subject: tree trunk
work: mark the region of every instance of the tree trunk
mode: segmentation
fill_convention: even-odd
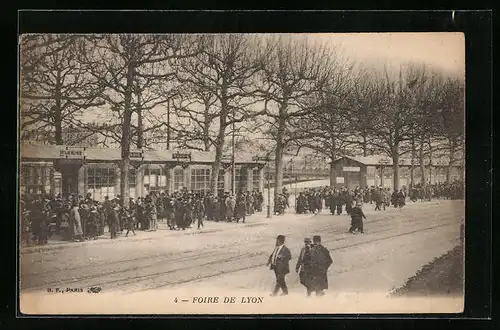
[[[331,153],[330,172],[330,185],[331,187],[335,187],[336,183],[336,177],[335,164],[334,164],[336,157],[336,144],[335,137],[332,137],[332,148]]]
[[[451,182],[451,175],[452,167],[454,163],[454,158],[456,146],[455,140],[452,138],[450,139],[449,140],[449,161],[448,165],[446,169],[446,181],[449,185]]]
[[[56,99],[56,104],[53,108],[54,118],[55,138],[55,144],[58,145],[63,145],[64,143],[63,137],[62,134],[62,122],[61,109],[60,105],[61,105],[60,99]]]
[[[332,160],[332,162],[330,164],[330,185],[331,187],[335,187],[336,181],[336,176],[335,165]]]
[[[424,159],[424,142],[423,136],[420,141],[419,154],[419,163],[421,175],[421,183],[422,187],[425,187],[426,185],[426,177]]]
[[[276,196],[282,190],[283,172],[283,153],[285,146],[283,142],[286,122],[286,105],[282,105],[279,110],[280,115],[279,116],[277,134],[276,139],[275,164],[275,190],[274,195]]]
[[[166,146],[167,150],[170,150],[170,99],[168,99],[167,104],[167,142]]]
[[[141,93],[138,91],[137,97],[138,97],[137,111],[138,119],[138,128],[137,147],[138,149],[142,149],[143,147],[143,125],[142,110],[140,104]]]
[[[398,190],[400,188],[399,185],[400,185],[399,180],[399,174],[400,176],[399,167],[399,146],[395,145],[393,149],[393,158],[392,156],[393,162],[393,188],[394,190]]]
[[[219,173],[221,164],[222,154],[222,148],[216,146],[216,150],[215,161],[212,166],[211,176],[210,183],[211,191],[213,196],[217,196],[218,192],[218,187]]]
[[[126,87],[124,97],[124,115],[122,127],[121,150],[121,175],[120,190],[122,205],[128,208],[129,204],[129,180],[130,148],[130,135],[132,111],[131,105],[132,101],[134,74],[134,68],[129,64],[127,75]]]
[[[284,149],[282,144],[280,140],[276,147],[275,160],[275,189],[274,196],[281,192],[282,188],[283,176],[283,149]]]
[[[411,192],[413,188],[414,184],[414,164],[416,156],[416,150],[415,139],[416,138],[412,137],[411,144],[412,149],[411,154],[411,159],[410,176],[410,180],[409,191]]]
[[[363,142],[362,146],[363,152],[363,156],[366,157],[368,155],[367,150],[367,136],[366,132],[363,132]]]
[[[64,143],[62,132],[62,117],[61,90],[60,77],[61,73],[58,69],[56,77],[55,96],[55,106],[52,108],[54,115],[55,141],[55,145],[63,145]]]
[[[225,133],[225,129],[227,124],[226,118],[227,112],[226,108],[222,107],[221,111],[219,123],[220,124],[219,129],[219,133],[217,137],[217,142],[215,146],[215,161],[212,166],[211,181],[211,189],[213,196],[217,196],[218,192],[218,182],[219,178],[218,177],[221,165],[222,157],[223,153]]]
[[[204,150],[206,151],[210,151],[210,138],[209,140],[210,134],[210,130],[211,118],[209,111],[209,105],[205,103],[204,123],[203,131],[204,137],[203,135]]]

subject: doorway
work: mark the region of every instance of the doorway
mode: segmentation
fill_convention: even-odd
[[[78,195],[78,175],[79,165],[65,165],[60,167],[62,188],[62,192],[63,196],[67,196],[72,194],[74,195]]]

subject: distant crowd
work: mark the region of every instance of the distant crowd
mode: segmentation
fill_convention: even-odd
[[[204,193],[189,191],[183,189],[170,194],[166,192],[152,192],[143,198],[130,198],[128,207],[123,205],[120,196],[110,200],[106,195],[104,202],[94,201],[90,192],[86,197],[73,195],[39,196],[32,198],[24,195],[21,199],[21,206],[22,242],[28,244],[35,243],[41,245],[46,244],[49,237],[53,235],[60,235],[63,240],[81,241],[95,239],[103,235],[107,226],[112,240],[126,230],[125,237],[131,232],[135,235],[135,230],[154,231],[158,229],[158,222],[166,220],[168,228],[172,230],[185,230],[195,225],[200,229],[204,219],[211,221],[245,222],[246,217],[262,210],[263,196],[261,192],[256,191],[240,192],[236,196],[227,192],[215,197],[211,192]]]
[[[313,189],[308,189],[304,192],[298,193],[296,205],[296,213],[300,214],[309,213],[317,213],[322,212],[323,206],[330,210],[331,214],[335,214],[339,215],[345,213],[350,214],[353,207],[357,204],[361,205],[365,203],[375,204],[375,210],[384,210],[390,206],[402,208],[406,203],[406,199],[409,197],[411,201],[428,201],[432,199],[464,199],[464,185],[463,181],[454,181],[450,184],[442,183],[428,184],[424,186],[420,184],[414,185],[409,193],[406,186],[391,192],[389,188],[371,186],[370,188],[359,188],[351,189],[343,188],[339,189],[326,186]]]
[[[107,196],[103,202],[93,200],[92,195],[82,196],[69,195],[21,196],[21,223],[23,244],[46,244],[52,235],[59,235],[63,240],[74,241],[94,240],[104,235],[106,227],[112,240],[125,232],[125,238],[132,232],[135,236],[136,230],[149,231],[157,231],[158,223],[166,221],[169,230],[185,230],[194,226],[199,229],[205,226],[203,221],[245,222],[247,217],[262,211],[264,199],[262,192],[256,191],[239,192],[235,195],[227,192],[215,196],[209,192],[195,192],[182,189],[173,193],[163,192],[151,192],[146,197],[130,198],[127,206],[123,205],[120,196],[110,200]],[[464,181],[456,181],[449,184],[441,183],[413,186],[408,194],[406,187],[390,192],[389,188],[377,187],[351,189],[326,187],[307,189],[296,197],[296,214],[319,213],[325,208],[332,214],[341,215],[345,213],[357,219],[359,211],[364,203],[374,204],[376,212],[391,206],[398,208],[405,207],[407,197],[413,201],[427,201],[433,198],[442,199],[464,199]],[[273,211],[275,215],[284,214],[286,209],[290,207],[290,195],[285,187],[282,192],[275,195]]]

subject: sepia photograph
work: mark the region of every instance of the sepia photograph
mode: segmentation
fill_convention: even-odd
[[[80,34],[23,34],[19,36],[18,121],[18,191],[19,309],[24,315],[153,314],[163,315],[358,314],[460,313],[464,312],[465,258],[465,34],[452,32],[395,33]]]

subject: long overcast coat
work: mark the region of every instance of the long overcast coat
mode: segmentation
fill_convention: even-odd
[[[310,263],[311,281],[311,290],[316,291],[328,289],[328,283],[327,272],[333,261],[328,250],[321,245],[314,245],[311,249],[311,259]]]
[[[80,214],[77,206],[75,206],[71,208],[70,213],[70,218],[71,224],[73,228],[73,234],[75,237],[83,234],[82,226],[81,221]]]

